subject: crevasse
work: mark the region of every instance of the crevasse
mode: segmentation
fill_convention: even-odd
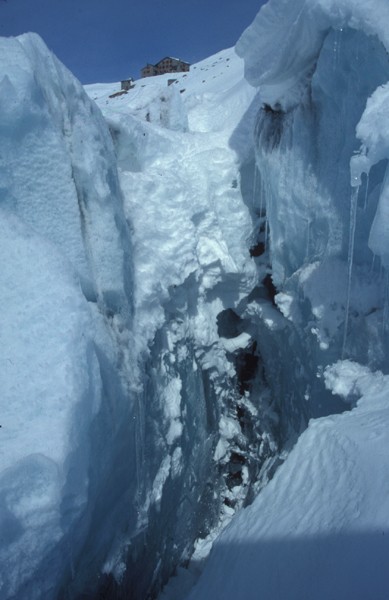
[[[188,100],[164,81],[139,88],[135,101],[120,111],[107,92],[102,103],[105,118],[71,74],[56,60],[37,36],[28,35],[1,41],[0,76],[0,158],[1,246],[4,263],[1,274],[2,328],[1,365],[5,365],[2,410],[2,451],[0,467],[0,514],[3,537],[0,544],[1,598],[154,597],[178,565],[185,565],[193,553],[195,543],[220,527],[255,493],[255,481],[266,481],[278,451],[278,418],[268,391],[251,315],[247,310],[250,295],[260,279],[249,251],[252,235],[251,220],[241,197],[238,153],[227,145],[229,135],[252,100],[254,91],[242,79],[242,63],[230,49],[197,66],[199,73],[186,81]],[[239,146],[241,156],[251,151],[252,144],[241,131]],[[198,95],[208,71],[207,94]]]
[[[192,598],[257,598],[258,564],[263,598],[277,598],[276,584],[302,598],[311,584],[304,557],[332,555],[326,544],[317,546],[317,537],[363,528],[371,533],[388,529],[384,502],[373,512],[374,498],[384,498],[377,458],[380,436],[385,438],[388,347],[387,231],[388,227],[388,112],[387,3],[383,1],[271,0],[240,40],[236,50],[244,58],[247,79],[259,92],[242,79],[242,62],[230,49],[201,62],[169,89],[165,78],[138,87],[133,95],[110,98],[113,90],[91,85],[87,93],[97,101],[105,116],[35,35],[0,41],[0,178],[2,271],[0,276],[3,312],[1,356],[4,374],[2,411],[0,589],[3,598],[154,598],[174,571],[192,561],[189,579],[207,552],[209,543],[239,509],[253,501],[221,535]],[[286,577],[273,579],[274,564],[281,551]],[[373,534],[366,547],[374,558],[377,541]],[[346,578],[339,589],[355,598]],[[325,571],[313,580],[330,580]],[[347,567],[347,551],[338,560]]]

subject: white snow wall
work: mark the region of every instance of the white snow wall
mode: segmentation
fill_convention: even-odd
[[[388,279],[386,268],[385,216],[388,151],[385,139],[387,128],[383,114],[386,87],[381,87],[389,78],[388,42],[380,28],[387,8],[380,2],[361,3],[312,1],[292,3],[270,0],[236,45],[237,53],[245,59],[246,78],[258,87],[261,99],[254,136],[259,183],[253,214],[266,213],[267,224],[258,233],[258,239],[266,239],[266,256],[277,293],[273,315],[257,307],[250,311],[258,313],[259,347],[265,362],[268,381],[280,403],[285,439],[302,427],[305,419],[341,410],[341,406],[325,388],[321,375],[324,368],[341,358],[350,358],[375,369],[388,370],[388,338],[387,323]]]

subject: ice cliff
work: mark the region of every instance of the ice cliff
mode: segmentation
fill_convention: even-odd
[[[121,451],[131,453],[133,441],[120,435],[124,420],[130,420],[132,413],[122,379],[128,368],[126,357],[120,353],[118,340],[129,331],[133,311],[132,288],[131,239],[124,214],[112,140],[100,112],[89,100],[79,84],[49,52],[36,35],[0,41],[0,110],[1,286],[1,366],[2,394],[1,409],[0,518],[1,522],[0,583],[2,597],[33,598],[52,597],[70,574],[81,548],[87,548],[92,525],[98,517],[103,490],[110,486],[110,511],[101,530],[101,539],[111,539],[110,526],[123,519],[113,512],[123,493],[130,486],[128,475],[112,476],[112,467]],[[101,548],[93,548],[97,557]]]

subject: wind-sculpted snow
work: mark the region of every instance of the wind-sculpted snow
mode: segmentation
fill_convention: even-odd
[[[300,102],[315,69],[316,62],[327,34],[332,29],[340,31],[347,28],[361,31],[370,36],[377,36],[386,49],[389,50],[389,36],[386,25],[389,18],[389,8],[386,0],[297,0],[292,3],[287,0],[270,0],[261,10],[252,24],[241,37],[236,46],[237,54],[245,59],[245,76],[252,85],[261,87],[262,100],[274,106],[278,103],[284,110],[296,105]],[[335,55],[338,49],[335,43],[334,50]]]
[[[113,147],[105,124],[98,110],[87,98],[79,84],[46,49],[38,36],[22,36],[18,39],[1,41],[1,126],[2,142],[1,187],[6,205],[37,231],[66,250],[66,254],[79,274],[86,296],[103,298],[107,304],[116,303],[125,306],[123,285],[125,273],[129,272],[125,246],[122,241],[126,228],[121,205]],[[97,151],[102,147],[106,149],[104,153]]]

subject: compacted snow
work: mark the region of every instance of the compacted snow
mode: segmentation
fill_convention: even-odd
[[[0,594],[1,599],[92,598],[231,599],[385,600],[389,589],[386,560],[389,549],[388,462],[388,323],[389,311],[388,250],[389,66],[388,7],[385,0],[269,0],[235,47],[191,66],[190,72],[138,80],[126,94],[117,83],[81,86],[34,34],[0,41],[0,246],[3,265],[0,274],[1,321]]]

